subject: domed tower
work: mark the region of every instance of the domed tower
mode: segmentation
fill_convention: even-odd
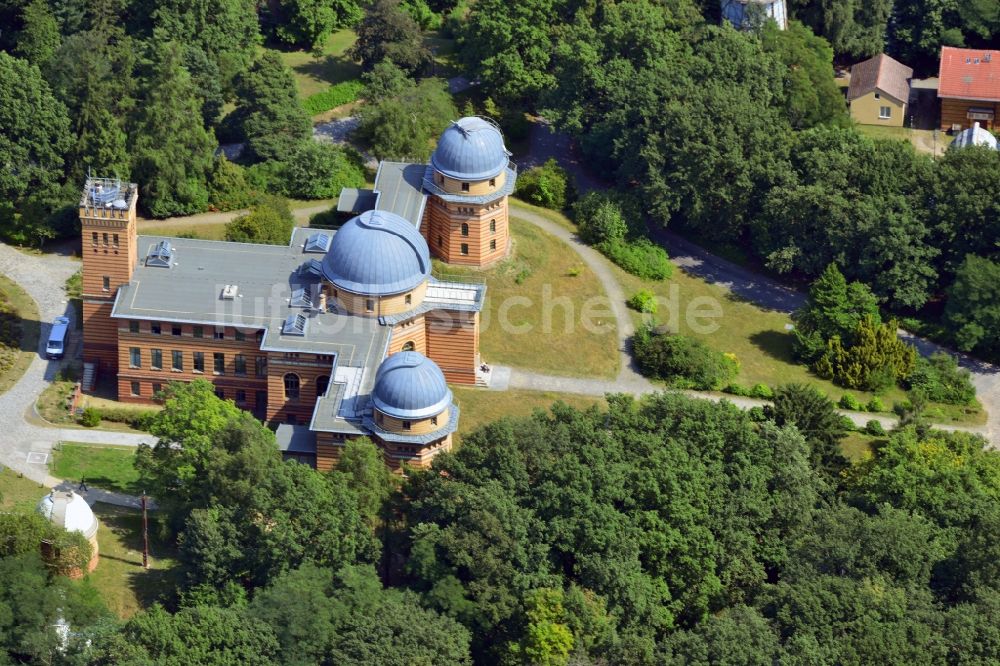
[[[435,455],[451,449],[452,434],[456,428],[459,414],[444,376],[437,364],[420,353],[407,351],[394,354],[383,361],[377,372],[371,395],[373,414],[365,422],[374,439],[381,444],[387,461],[395,470],[404,462],[414,467],[427,467]]]
[[[432,156],[424,184],[429,195],[421,228],[433,254],[448,263],[483,267],[506,256],[509,245],[507,198],[514,188],[517,173],[511,163],[499,128],[490,121],[477,117],[465,117],[453,123],[444,131]]]
[[[93,571],[97,566],[99,559],[99,554],[97,536],[99,524],[95,515],[85,499],[72,491],[53,491],[41,500],[37,507],[38,513],[58,527],[66,530],[79,532],[87,539],[91,547],[91,558],[87,566],[87,572]],[[65,572],[71,577],[77,577],[82,576],[83,572],[78,570],[72,570]],[[45,555],[51,557],[58,557],[58,553],[49,552]],[[43,543],[43,553],[47,549]]]
[[[371,209],[347,222],[335,233],[322,263],[323,274],[328,283],[325,294],[342,309],[352,314],[375,317],[411,311],[423,302],[431,269],[431,262],[427,243],[413,224],[390,212]]]

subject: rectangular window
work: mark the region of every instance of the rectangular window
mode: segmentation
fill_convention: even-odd
[[[130,367],[135,368],[141,368],[141,353],[140,348],[133,347],[129,349],[130,355]]]
[[[410,430],[411,428],[411,422],[409,421],[402,421],[402,426],[404,430]]]
[[[97,244],[98,246],[98,232],[92,232],[92,244],[96,246]]]
[[[245,335],[243,331],[239,330],[235,330],[234,333],[234,337],[236,341],[245,341]]]
[[[441,235],[438,235],[437,240],[437,244],[439,247],[443,246],[443,239]]]
[[[891,118],[891,107],[887,106],[880,106],[880,110],[879,117],[881,119],[887,119]]]
[[[159,383],[153,383],[152,386],[152,390],[154,397],[161,391],[161,384]]]
[[[109,234],[106,232],[102,234],[103,245],[106,246],[109,244]]]
[[[109,276],[103,276],[102,287],[104,291],[110,291],[110,280]]]
[[[234,355],[234,371],[236,375],[246,376],[246,363],[245,356],[241,354]]]
[[[132,320],[129,323],[129,332],[137,335],[140,331],[140,326],[138,321]]]
[[[366,302],[366,311],[370,312],[374,311],[374,299],[366,299],[365,304]]]
[[[179,350],[173,350],[172,353],[172,370],[177,371],[183,371],[183,352]]]
[[[874,95],[874,97],[876,100],[880,99],[880,93],[876,92]]]
[[[235,393],[235,400],[238,404],[242,404],[246,403],[246,394],[245,390],[237,389]]]
[[[219,340],[223,340],[225,336],[224,333],[224,329],[216,329],[214,332],[214,339]]]
[[[220,399],[224,400],[225,398],[225,392],[223,388],[216,387],[214,392],[216,396]]]
[[[468,244],[463,243],[460,247],[460,251],[462,255],[468,255],[469,253],[469,248]]]
[[[151,323],[150,328],[151,333],[155,335],[161,335],[161,323]]]
[[[491,219],[489,227],[490,231],[495,233],[496,231],[496,221],[495,219]]]
[[[193,368],[195,372],[204,373],[204,352],[194,352],[193,357]]]
[[[496,179],[495,178],[491,178],[489,181],[489,186],[491,187],[495,187],[496,183]]]
[[[198,338],[204,338],[204,330],[202,326],[193,326],[193,337]]]
[[[182,334],[182,327],[180,326],[172,326],[172,335],[175,336],[181,336]]]
[[[112,239],[113,245],[116,247],[120,246],[119,245],[119,235],[117,234],[113,234]]]
[[[132,396],[140,396],[140,383],[137,381],[131,381],[130,391]]]
[[[470,189],[470,184],[466,182],[463,182],[461,186],[462,191],[467,193]]]
[[[255,357],[255,375],[260,378],[266,377],[267,373],[267,357]]]
[[[411,305],[412,303],[412,295],[410,294],[406,294],[404,298],[405,305]]]
[[[214,373],[219,375],[224,374],[225,370],[225,357],[223,353],[217,353],[213,353]]]
[[[489,246],[491,251],[495,251],[497,247],[496,243],[496,239],[490,241],[490,246]]]
[[[152,349],[150,353],[151,353],[151,368],[157,370],[162,369],[162,351],[158,349]]]

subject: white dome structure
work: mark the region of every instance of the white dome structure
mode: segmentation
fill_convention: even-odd
[[[98,547],[97,536],[99,524],[95,515],[86,500],[80,495],[70,491],[53,491],[40,500],[36,511],[53,524],[70,532],[77,532],[83,535],[91,545],[91,559],[87,567],[90,572],[97,566],[98,558]]]
[[[962,148],[975,145],[985,146],[994,150],[1000,150],[1000,146],[996,137],[992,133],[981,127],[977,121],[973,126],[958,133],[950,146],[952,148]]]

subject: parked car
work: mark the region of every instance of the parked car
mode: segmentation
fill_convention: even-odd
[[[48,340],[46,346],[46,354],[49,359],[59,359],[63,358],[68,330],[70,322],[69,318],[61,316],[54,319]]]

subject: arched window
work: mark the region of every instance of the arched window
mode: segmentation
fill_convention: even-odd
[[[469,236],[469,225],[466,223],[462,223],[461,228],[461,234],[464,238]]]
[[[406,342],[403,346],[401,351],[405,352],[410,351],[414,351],[416,350],[415,346],[415,342],[411,340]]]
[[[300,380],[297,374],[292,373],[284,374],[283,383],[284,381],[285,398],[289,400],[299,399],[300,389]]]
[[[317,396],[321,396],[325,395],[329,385],[330,377],[325,375],[317,377],[316,384],[316,392]]]

